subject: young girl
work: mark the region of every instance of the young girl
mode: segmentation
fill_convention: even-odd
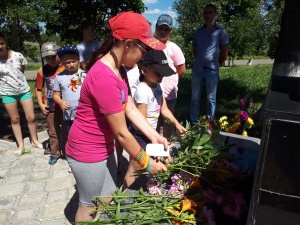
[[[151,49],[146,55],[144,59],[140,62],[142,69],[141,82],[137,88],[134,96],[134,100],[137,107],[151,125],[154,130],[156,130],[159,116],[162,115],[162,117],[167,118],[173,123],[172,126],[175,126],[179,133],[183,135],[186,133],[186,129],[179,123],[168,108],[166,102],[165,98],[163,95],[163,89],[160,84],[162,81],[163,77],[173,75],[175,72],[171,68],[168,63],[167,57],[163,51],[155,50]],[[129,187],[133,183],[136,178],[131,174],[139,168],[138,164],[133,160],[131,158],[128,170],[125,176],[125,186]],[[135,138],[142,148],[146,149],[146,145],[151,142],[137,127],[133,126],[132,133]]]
[[[29,86],[24,75],[25,65],[28,63],[22,54],[8,49],[5,36],[0,32],[0,94],[6,110],[10,118],[13,132],[17,142],[18,147],[14,154],[18,155],[22,153],[20,152],[24,149],[24,145],[20,123],[20,117],[19,115],[17,101],[20,101],[21,104],[25,113],[26,118],[33,146],[38,148],[43,149],[43,145],[38,141],[37,136],[33,102],[32,97]]]
[[[110,19],[107,28],[110,35],[100,48],[94,52],[87,67],[88,72],[81,88],[80,96],[75,118],[69,134],[66,146],[66,157],[75,178],[79,195],[79,205],[74,222],[85,221],[90,221],[94,219],[97,214],[92,211],[95,210],[95,205],[92,200],[94,196],[109,195],[116,190],[117,166],[115,151],[114,140],[116,139],[119,143],[128,153],[133,158],[138,162],[139,168],[148,171],[152,174],[167,171],[167,168],[160,161],[152,160],[134,138],[127,128],[125,116],[136,126],[154,143],[162,143],[167,148],[167,140],[161,136],[154,130],[136,107],[131,97],[128,93],[129,88],[125,68],[121,65],[131,66],[141,60],[150,48],[160,49],[164,49],[166,46],[153,37],[150,25],[146,19],[140,14],[132,12],[123,12]],[[112,199],[108,198],[104,200],[108,202]]]

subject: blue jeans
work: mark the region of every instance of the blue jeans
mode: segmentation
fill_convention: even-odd
[[[202,88],[205,83],[206,86],[207,106],[206,112],[206,116],[212,120],[214,120],[215,115],[216,103],[216,96],[219,78],[219,73],[220,72],[209,69],[205,69],[200,73],[192,73],[192,92],[190,110],[190,120],[191,124],[195,124],[198,123],[199,114],[200,108],[200,103]]]

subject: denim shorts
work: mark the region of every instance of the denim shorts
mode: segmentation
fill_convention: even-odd
[[[95,206],[95,202],[93,200],[94,196],[99,196],[108,195],[112,193],[116,190],[117,182],[117,168],[118,162],[117,164],[116,150],[114,153],[110,155],[107,159],[100,162],[88,163],[78,161],[71,157],[67,155],[66,157],[69,165],[75,178],[79,195],[79,201],[82,205],[87,206]]]
[[[32,96],[31,92],[25,92],[27,93],[23,93],[18,95],[2,95],[2,102],[5,104],[10,104],[18,101],[19,100],[26,100],[32,98]]]

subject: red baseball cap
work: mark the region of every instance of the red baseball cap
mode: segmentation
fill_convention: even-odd
[[[166,45],[161,42],[157,39],[153,37],[153,35],[150,24],[148,22],[145,17],[138,13],[132,12],[125,12],[121,13],[114,17],[109,20],[109,23],[112,30],[112,36],[120,40],[126,39],[127,38],[138,39],[151,48],[157,50],[161,50],[165,49]]]

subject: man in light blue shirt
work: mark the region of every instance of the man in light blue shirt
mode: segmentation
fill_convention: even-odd
[[[195,57],[195,61],[192,70],[192,92],[190,110],[190,121],[192,125],[197,124],[199,115],[201,94],[203,85],[206,85],[207,104],[206,115],[210,120],[214,120],[216,105],[216,96],[219,77],[219,67],[223,66],[228,55],[228,51],[229,37],[227,31],[216,23],[215,20],[217,15],[216,8],[213,4],[209,4],[204,7],[203,17],[205,21],[205,24],[195,31],[192,44],[193,46],[193,52]]]

